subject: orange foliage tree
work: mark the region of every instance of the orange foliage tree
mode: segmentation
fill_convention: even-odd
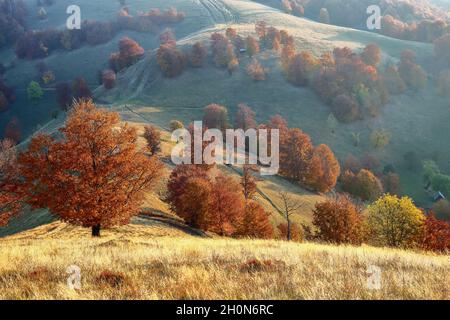
[[[116,72],[117,72],[132,65],[138,61],[144,54],[144,50],[137,42],[130,38],[125,37],[120,40],[119,45],[119,52],[111,55],[109,60],[111,68]]]
[[[254,201],[248,201],[245,205],[244,213],[237,231],[238,236],[253,238],[259,238],[268,239],[273,237],[274,233],[273,227],[269,219],[269,215],[263,208],[261,205]]]
[[[33,138],[27,150],[19,158],[19,169],[24,181],[24,191],[27,197],[26,201],[34,208],[48,208],[50,212],[63,220],[73,224],[92,228],[92,236],[100,236],[100,229],[129,223],[132,216],[138,214],[145,191],[150,190],[161,174],[162,164],[155,158],[149,158],[136,149],[137,134],[135,129],[125,125],[120,125],[120,118],[118,114],[99,109],[90,101],[83,100],[75,105],[68,118],[65,127],[60,129],[61,139],[56,139],[48,135],[39,135]]]
[[[144,137],[147,143],[147,146],[151,155],[154,155],[161,151],[161,133],[156,127],[152,125],[149,125],[144,128]]]
[[[432,212],[427,215],[424,225],[423,237],[422,246],[425,250],[436,251],[443,251],[450,250],[450,223],[436,218],[434,213]]]
[[[308,185],[320,192],[328,192],[336,185],[338,177],[340,176],[340,167],[339,163],[334,154],[328,146],[323,143],[315,148],[312,154],[310,166],[310,170],[308,174]]]
[[[253,80],[258,81],[262,81],[266,80],[266,70],[257,59],[252,59],[251,63],[247,66],[247,74],[253,78]]]
[[[168,189],[167,201],[170,205],[171,210],[186,221],[187,224],[193,227],[200,228],[206,228],[206,216],[209,206],[210,184],[207,172],[202,166],[192,165],[178,165],[172,172],[169,179],[167,187]]]
[[[239,223],[237,223],[242,217],[244,209],[244,202],[238,181],[231,177],[221,174],[219,174],[212,183],[210,209],[209,215],[210,225],[208,229],[209,230],[223,236],[230,236],[236,233]]]
[[[317,230],[316,238],[329,242],[340,244],[344,243],[359,244],[362,242],[363,236],[363,230],[362,219],[360,211],[351,201],[347,196],[338,196],[332,199],[329,199],[323,202],[316,204],[313,214],[313,223]]]
[[[249,35],[246,39],[246,47],[247,53],[249,57],[253,57],[255,55],[259,54],[260,50],[259,42],[254,37],[250,36]]]
[[[294,180],[304,182],[309,172],[310,162],[313,149],[312,143],[310,137],[300,129],[296,128],[294,129],[290,129],[280,137],[280,174]]]

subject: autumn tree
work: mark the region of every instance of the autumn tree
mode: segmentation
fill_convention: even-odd
[[[334,188],[340,175],[340,167],[339,163],[334,154],[328,146],[324,144],[322,144],[314,148],[311,158],[309,166],[310,170],[308,173],[307,184],[311,187],[317,191],[322,192],[327,192]]]
[[[286,240],[291,242],[292,238],[292,228],[293,224],[292,220],[292,216],[297,213],[302,206],[301,203],[297,202],[291,195],[284,191],[283,191],[279,193],[279,197],[281,198],[281,213],[286,220],[287,224],[286,233]]]
[[[34,208],[48,208],[52,214],[69,223],[92,228],[92,236],[100,236],[100,229],[129,223],[132,216],[138,214],[145,191],[150,190],[161,174],[162,164],[155,158],[149,158],[136,149],[137,134],[135,129],[121,124],[119,115],[96,107],[92,102],[83,100],[75,104],[66,122],[66,126],[60,129],[60,138],[56,139],[48,135],[37,135],[31,141],[27,150],[19,158],[19,170],[24,182],[24,188],[28,203]]]
[[[294,129],[289,129],[285,135],[280,140],[280,174],[296,181],[305,182],[309,173],[312,153],[313,149],[312,143],[310,137],[300,129],[296,128]]]
[[[222,174],[220,174],[212,181],[211,196],[210,195],[211,205],[209,216],[210,225],[208,226],[208,230],[216,233],[222,236],[230,236],[236,233],[239,225],[238,221],[242,218],[244,207],[244,199],[241,192],[239,184],[233,177]]]
[[[255,129],[257,125],[256,121],[255,120],[255,112],[247,105],[242,103],[238,105],[238,109],[235,118],[235,127],[238,129],[243,129],[245,132],[249,129]]]
[[[289,82],[297,86],[307,86],[310,82],[312,78],[314,72],[318,66],[318,61],[309,51],[303,51],[291,58],[287,75]]]
[[[376,245],[395,247],[410,247],[416,245],[420,239],[421,234],[425,218],[421,210],[416,207],[411,199],[407,197],[399,198],[397,196],[385,195],[368,207],[368,224],[370,231],[372,240]]]
[[[145,52],[143,48],[134,40],[127,37],[123,37],[119,42],[119,52],[114,53],[110,56],[109,63],[111,68],[116,72],[118,72],[134,64],[143,56]]]
[[[359,208],[357,208],[347,196],[341,195],[328,199],[323,202],[317,203],[313,212],[313,224],[317,229],[316,235],[318,239],[328,242],[339,244],[347,243],[354,244],[361,244],[363,237],[363,225],[362,216]]]
[[[144,137],[147,143],[147,147],[151,155],[154,155],[161,151],[161,133],[155,126],[151,125],[147,125],[144,129]]]
[[[262,81],[266,80],[266,70],[257,59],[253,59],[247,67],[247,74],[252,77],[253,80],[258,81]]]
[[[75,101],[76,100],[80,100],[91,99],[92,97],[92,93],[87,84],[85,79],[82,77],[77,77],[73,82],[72,89]]]
[[[361,57],[364,62],[368,65],[376,67],[381,61],[381,51],[379,47],[375,44],[370,44],[366,46],[361,54]]]
[[[381,196],[383,192],[383,186],[381,182],[371,171],[365,169],[361,169],[356,175],[350,171],[345,172],[342,177],[342,184],[343,190],[365,201],[374,200]]]
[[[208,51],[206,47],[200,42],[196,42],[192,47],[189,57],[191,66],[196,67],[194,68],[199,68],[203,66],[206,58],[208,54]]]
[[[281,58],[281,64],[283,72],[287,75],[289,75],[290,67],[291,63],[293,59],[296,55],[296,50],[294,41],[292,37],[289,37],[290,40],[286,40],[282,47]]]
[[[192,165],[178,165],[172,172],[169,179],[167,187],[168,191],[167,200],[172,211],[185,220],[188,225],[197,228],[205,228],[207,225],[207,216],[210,205],[211,185],[207,171],[202,166]]]
[[[427,216],[424,223],[424,227],[422,241],[422,248],[426,250],[444,252],[450,249],[450,223],[442,220],[437,219],[434,213],[430,212]]]
[[[271,223],[269,219],[269,215],[263,208],[260,204],[256,202],[251,200],[246,203],[243,214],[236,235],[240,237],[269,239],[273,237],[274,231]]]
[[[165,43],[167,44],[162,44],[159,48],[157,52],[157,61],[160,68],[164,75],[169,78],[173,78],[181,75],[184,70],[186,63],[186,58],[184,54],[178,49],[175,43]]]
[[[279,232],[280,239],[284,240],[288,238],[289,236],[290,240],[288,241],[298,242],[302,242],[304,237],[304,233],[301,227],[298,226],[298,224],[291,222],[289,228],[287,223],[282,223],[277,226],[277,228]]]
[[[17,156],[13,141],[6,139],[0,141],[0,227],[6,226],[11,218],[19,212],[21,205],[22,195],[20,185],[20,178],[17,166]]]
[[[210,104],[204,108],[203,123],[204,126],[210,129],[214,129],[213,128],[221,130],[224,133],[228,126],[228,111],[226,107],[216,104]]]
[[[249,35],[246,39],[246,51],[249,57],[253,57],[255,55],[259,54],[260,50],[259,42],[254,37],[250,36]]]

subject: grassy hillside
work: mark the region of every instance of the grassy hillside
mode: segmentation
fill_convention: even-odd
[[[96,96],[117,106],[124,104],[147,119],[164,126],[173,118],[186,122],[201,119],[203,107],[211,102],[225,105],[233,116],[239,102],[248,103],[257,113],[257,118],[261,123],[277,113],[284,116],[292,127],[299,127],[311,135],[315,144],[324,143],[329,144],[343,162],[349,153],[362,157],[365,153],[371,153],[381,159],[382,165],[394,164],[403,179],[403,193],[414,197],[418,204],[425,207],[431,206],[429,195],[423,191],[420,174],[412,173],[405,169],[403,155],[412,150],[424,159],[428,159],[438,151],[440,155],[440,166],[445,170],[449,169],[450,150],[447,142],[450,137],[446,129],[450,116],[448,102],[439,96],[432,82],[426,89],[418,92],[409,91],[402,95],[392,97],[390,102],[382,111],[380,116],[349,124],[340,124],[333,135],[327,127],[327,121],[330,111],[309,88],[297,88],[287,83],[279,68],[277,54],[265,51],[257,57],[269,71],[266,82],[254,82],[246,73],[245,69],[250,60],[244,55],[240,55],[240,69],[230,77],[226,70],[215,68],[211,60],[205,68],[188,70],[178,78],[168,80],[162,76],[156,63],[155,53],[149,53],[146,58],[119,75],[119,84],[117,88],[106,92],[100,87],[96,92]],[[383,51],[383,62],[397,61],[403,50],[410,49],[416,52],[420,62],[428,62],[433,53],[432,44],[403,41],[368,32],[322,24],[282,13],[278,10],[252,1],[240,0],[211,0],[197,2],[203,4],[209,3],[207,12],[218,22],[177,41],[181,47],[190,45],[196,41],[207,41],[213,32],[224,32],[227,27],[236,28],[241,35],[254,34],[254,21],[262,20],[280,29],[288,30],[295,38],[298,50],[312,50],[316,55],[343,45],[357,50],[370,43],[377,43]],[[374,150],[369,137],[376,130],[386,130],[392,135],[391,143],[385,150]],[[353,145],[352,133],[360,133],[361,143],[358,148]]]
[[[0,240],[0,299],[383,299],[450,299],[450,261],[449,257],[370,247],[339,247],[305,243],[299,244],[282,242],[199,238],[159,225],[131,225],[104,232],[101,239],[90,239],[89,230],[76,228],[58,222]],[[81,289],[77,291],[68,288],[66,270],[73,264],[81,268]],[[369,266],[378,266],[382,269],[380,290],[371,290],[367,285],[368,275],[366,271]]]

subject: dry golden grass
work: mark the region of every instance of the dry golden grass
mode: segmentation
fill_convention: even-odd
[[[308,243],[298,244],[275,241],[237,240],[225,239],[205,239],[187,236],[180,231],[157,225],[131,225],[104,232],[100,239],[91,239],[87,230],[56,222],[30,231],[0,240],[0,299],[382,299],[450,299],[450,257],[371,247],[338,247]],[[382,268],[382,286],[380,290],[368,290],[366,269],[372,264]],[[81,267],[81,288],[78,292],[68,287],[66,270],[71,264]]]

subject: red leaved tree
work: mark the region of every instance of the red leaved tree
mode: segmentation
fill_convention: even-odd
[[[316,237],[324,241],[341,244],[342,243],[360,244],[363,239],[363,230],[362,217],[360,211],[351,201],[347,196],[338,196],[332,199],[329,199],[321,203],[316,204],[313,214],[313,223],[317,230]]]
[[[28,150],[19,157],[19,169],[24,181],[27,202],[34,208],[47,208],[62,220],[80,226],[92,228],[92,236],[100,236],[100,229],[129,223],[132,216],[138,214],[145,191],[150,190],[161,174],[162,164],[155,158],[149,158],[136,148],[137,134],[135,129],[120,123],[120,118],[118,114],[99,109],[90,101],[83,100],[75,104],[67,120],[65,127],[60,129],[61,138],[57,140],[48,135],[39,135],[33,138],[29,145]]]
[[[432,212],[428,214],[424,224],[424,232],[423,237],[422,246],[425,250],[436,251],[443,251],[450,250],[450,223],[436,218],[435,214]]]

